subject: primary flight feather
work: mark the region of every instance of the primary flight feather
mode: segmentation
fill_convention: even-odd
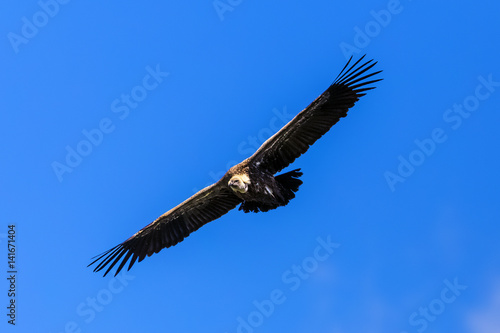
[[[350,66],[351,58],[329,88],[281,129],[267,140],[262,145],[253,155],[233,167],[217,182],[205,188],[175,207],[165,213],[122,243],[99,255],[88,266],[95,264],[94,272],[107,268],[104,277],[118,264],[115,277],[129,261],[127,271],[137,262],[141,262],[146,257],[158,252],[164,248],[175,245],[205,224],[220,217],[237,206],[246,213],[251,212],[264,212],[287,204],[294,197],[302,182],[299,178],[302,174],[299,169],[275,176],[275,174],[283,169],[304,153],[341,118],[346,116],[347,112],[366,91],[375,88],[368,86],[382,79],[369,79],[382,71],[373,72],[369,71],[377,63],[372,60],[360,64],[364,56]]]

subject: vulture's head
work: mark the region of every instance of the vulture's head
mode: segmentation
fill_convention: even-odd
[[[244,175],[235,175],[229,180],[228,185],[233,191],[242,193],[246,193],[248,190],[248,186],[250,182],[248,176]]]

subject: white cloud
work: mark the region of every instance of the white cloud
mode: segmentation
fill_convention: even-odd
[[[485,304],[482,308],[475,310],[469,315],[467,319],[471,332],[476,333],[500,333],[500,281],[497,282],[492,289],[493,291],[487,304]]]

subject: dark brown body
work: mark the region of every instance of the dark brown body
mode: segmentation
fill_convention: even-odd
[[[289,201],[295,197],[294,192],[298,191],[299,186],[303,183],[298,179],[302,174],[299,169],[280,175],[275,176],[269,172],[263,171],[251,163],[247,159],[241,163],[232,167],[221,180],[224,183],[243,201],[239,209],[247,213],[251,211],[253,212],[266,211],[288,204]],[[238,177],[246,182],[246,187],[231,186],[230,182],[233,177]]]

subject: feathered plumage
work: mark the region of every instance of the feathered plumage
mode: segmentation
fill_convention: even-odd
[[[328,89],[262,145],[252,156],[234,166],[217,182],[207,187],[167,212],[122,243],[96,257],[89,265],[97,264],[93,271],[100,271],[107,267],[104,276],[118,264],[115,275],[119,273],[129,260],[128,271],[137,260],[139,262],[164,248],[175,245],[205,224],[220,217],[240,204],[240,210],[246,212],[264,212],[287,204],[294,197],[302,182],[299,178],[302,174],[299,169],[275,176],[276,173],[282,170],[303,154],[341,118],[346,116],[347,112],[366,91],[375,88],[368,86],[382,79],[369,79],[382,71],[372,72],[368,71],[377,63],[372,60],[360,64],[364,56],[350,66],[351,58]]]

